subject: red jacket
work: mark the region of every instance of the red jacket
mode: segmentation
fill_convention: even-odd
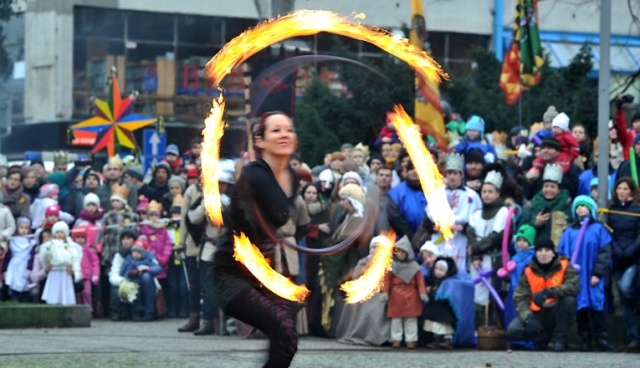
[[[616,109],[613,121],[617,134],[619,143],[622,145],[623,150],[623,154],[624,160],[628,160],[631,146],[632,146],[635,135],[633,132],[628,131],[623,111],[621,108],[616,108]]]
[[[396,276],[391,272],[387,272],[384,277],[382,291],[389,293],[389,297],[387,309],[387,318],[404,318],[417,317],[422,315],[422,302],[420,298],[420,294],[426,294],[426,290],[422,274],[419,270],[409,283],[405,283],[402,279]]]
[[[81,263],[81,267],[82,275],[83,279],[91,280],[93,276],[100,276],[100,262],[99,258],[97,254],[90,245],[82,245],[82,251],[83,251]]]
[[[561,152],[571,156],[571,161],[577,158],[580,154],[580,150],[579,145],[577,141],[573,135],[570,132],[564,131],[560,134],[554,134],[554,138],[560,143],[561,148]]]

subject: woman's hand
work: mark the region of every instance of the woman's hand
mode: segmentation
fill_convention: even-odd
[[[600,280],[599,277],[595,276],[592,276],[591,280],[590,281],[591,286],[594,286],[598,284]]]
[[[326,223],[318,225],[318,229],[323,232],[327,234],[330,234],[330,228],[328,223]]]
[[[538,227],[542,226],[547,222],[548,222],[551,216],[551,214],[549,213],[544,214],[541,212],[537,214],[535,220],[535,226]]]

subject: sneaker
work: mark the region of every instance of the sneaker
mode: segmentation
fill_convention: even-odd
[[[634,351],[639,349],[640,347],[640,342],[636,340],[633,341],[632,341],[626,346],[626,350],[630,351]]]
[[[154,320],[154,314],[149,312],[145,312],[144,315],[141,320],[143,322],[149,322]]]
[[[439,347],[442,349],[449,350],[453,349],[452,340],[453,339],[445,338],[443,342],[439,344]]]

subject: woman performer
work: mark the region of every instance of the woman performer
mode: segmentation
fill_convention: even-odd
[[[288,167],[289,157],[297,147],[297,138],[292,121],[283,112],[271,112],[263,115],[253,132],[255,149],[258,160],[245,165],[236,184],[229,211],[226,215],[225,222],[231,231],[221,236],[214,255],[212,279],[204,281],[211,287],[206,287],[210,297],[216,300],[225,313],[264,332],[269,339],[270,343],[268,360],[263,367],[288,367],[297,351],[298,337],[296,329],[296,313],[303,305],[298,305],[277,296],[262,286],[244,266],[233,258],[234,248],[233,235],[245,234],[268,258],[273,259],[274,242],[267,234],[264,227],[276,229],[288,222],[291,201],[296,197],[298,183],[295,173]],[[263,219],[265,223],[261,224],[259,218]]]

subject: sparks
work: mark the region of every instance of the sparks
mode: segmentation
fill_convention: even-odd
[[[384,240],[380,242],[366,270],[358,279],[346,282],[341,285],[341,288],[346,294],[345,302],[351,304],[363,302],[373,297],[380,289],[382,281],[386,272],[391,270],[392,257],[393,253],[393,248],[395,244],[395,233],[392,231],[387,233],[382,234]]]
[[[235,247],[234,254],[234,258],[245,265],[250,272],[266,287],[278,296],[291,301],[302,303],[306,298],[310,292],[305,285],[297,285],[277,272],[271,267],[257,247],[252,244],[244,233],[241,233],[239,237],[234,235],[234,243]]]
[[[395,127],[399,137],[410,156],[414,167],[416,169],[421,185],[429,206],[433,209],[432,213],[435,224],[444,237],[446,241],[450,240],[453,236],[451,227],[455,222],[455,217],[448,203],[443,178],[429,151],[422,140],[421,135],[417,127],[401,105],[395,105],[394,110],[395,113],[388,113],[389,118]]]

